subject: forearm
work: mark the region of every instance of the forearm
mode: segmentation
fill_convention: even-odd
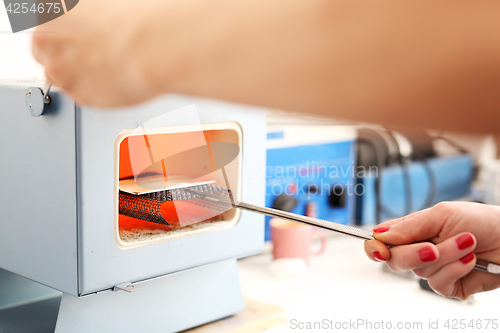
[[[262,0],[235,1],[221,0],[205,0],[163,4],[163,23],[153,28],[144,58],[150,69],[146,71],[156,86],[167,92],[179,92],[341,118],[403,126],[417,126],[440,129],[498,133],[500,124],[500,23],[497,19],[500,3],[493,1],[477,3],[468,1],[391,1],[313,0],[306,1]]]

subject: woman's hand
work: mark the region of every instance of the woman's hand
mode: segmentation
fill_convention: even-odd
[[[428,280],[429,284],[435,291],[444,296],[465,299],[476,293],[495,289],[500,287],[500,276],[484,272],[473,270],[477,258],[493,262],[500,263],[500,207],[474,203],[458,202],[445,202],[428,209],[420,211],[404,217],[383,223],[373,229],[375,240],[365,241],[365,252],[374,261],[386,261],[390,268],[397,271],[413,270],[415,274]],[[389,249],[386,244],[398,245]]]

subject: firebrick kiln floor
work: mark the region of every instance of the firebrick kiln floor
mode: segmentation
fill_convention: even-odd
[[[287,317],[285,309],[277,306],[262,302],[247,298],[245,298],[245,310],[242,311],[232,316],[207,324],[191,329],[182,332],[185,333],[257,333],[283,323],[285,322]]]
[[[181,228],[163,229],[143,229],[121,230],[119,235],[121,240],[127,243],[144,242],[151,241],[155,240],[159,238],[177,236],[182,236],[189,232],[210,228],[222,228],[230,226],[231,222],[222,221],[220,222],[203,222],[195,224]]]

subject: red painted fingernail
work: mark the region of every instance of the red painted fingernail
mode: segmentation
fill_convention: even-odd
[[[375,260],[379,262],[383,262],[386,261],[380,254],[378,251],[374,251],[372,255]]]
[[[473,260],[475,256],[472,252],[468,254],[459,260],[464,264],[466,264]]]
[[[473,245],[474,244],[474,240],[471,234],[464,234],[456,239],[456,243],[457,243],[459,249],[462,250],[467,248]]]
[[[390,226],[381,226],[379,227],[375,227],[373,230],[374,233],[382,233],[387,232],[390,228]]]
[[[427,247],[418,251],[418,253],[419,257],[422,262],[427,262],[435,260],[437,258],[435,253],[433,249],[431,247]]]

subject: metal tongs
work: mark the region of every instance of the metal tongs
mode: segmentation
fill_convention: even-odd
[[[190,188],[186,188],[185,191],[190,192],[197,197],[200,197],[212,202],[223,203],[233,207],[289,221],[296,222],[336,232],[366,240],[374,240],[373,233],[370,231],[329,221],[319,219],[296,214],[275,209],[257,206],[243,202],[234,199],[230,190],[224,190],[223,193],[227,193],[227,196],[223,196],[219,194],[208,194],[204,192],[196,190]],[[475,269],[493,274],[500,275],[500,265],[483,260],[477,258]],[[388,245],[389,247],[393,247],[393,245]]]

